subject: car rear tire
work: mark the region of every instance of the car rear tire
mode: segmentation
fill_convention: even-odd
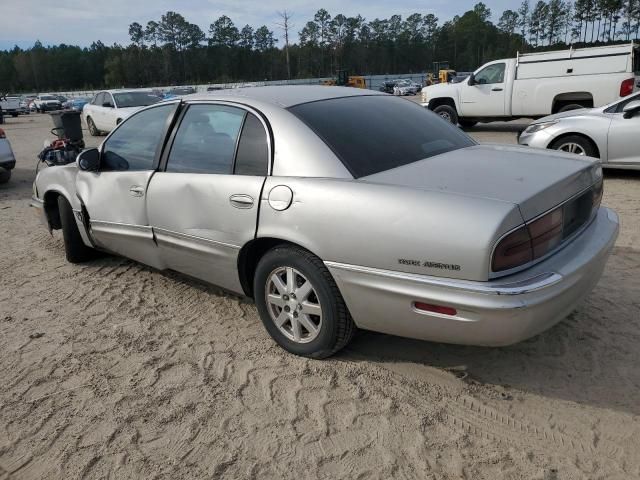
[[[6,183],[10,180],[11,176],[11,170],[8,170],[0,172],[0,184],[2,184]]]
[[[64,196],[59,196],[57,200],[59,213],[64,242],[66,257],[70,263],[81,263],[95,258],[97,252],[84,244],[75,220],[73,211],[71,206]]]
[[[454,125],[458,125],[458,115],[455,109],[448,105],[441,105],[435,108],[434,108],[433,112],[437,114],[442,118],[446,120]]]
[[[319,359],[331,356],[348,344],[356,329],[342,296],[329,271],[321,260],[306,250],[294,246],[280,245],[267,252],[259,261],[254,278],[254,297],[258,312],[268,333],[280,346],[289,352],[301,356]]]
[[[573,153],[579,155],[593,157],[598,157],[597,151],[592,142],[586,138],[578,135],[571,135],[560,138],[552,143],[549,148],[569,153]]]
[[[463,128],[471,128],[475,126],[478,122],[476,121],[461,119],[459,119],[458,122]]]
[[[87,125],[89,132],[91,136],[98,136],[100,135],[100,131],[96,128],[95,124],[91,117],[87,117]]]

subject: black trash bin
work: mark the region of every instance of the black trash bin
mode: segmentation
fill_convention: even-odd
[[[81,112],[75,111],[55,111],[50,113],[55,127],[53,131],[60,131],[64,132],[64,137],[68,138],[71,143],[79,142],[83,140],[81,121]]]

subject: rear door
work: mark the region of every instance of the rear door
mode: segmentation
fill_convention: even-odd
[[[488,65],[474,75],[475,84],[470,86],[469,81],[465,81],[461,87],[461,116],[466,117],[499,117],[505,115],[506,77],[506,63],[502,62],[496,62]]]
[[[100,168],[98,172],[78,171],[76,179],[76,190],[89,215],[91,236],[98,246],[119,254],[159,268],[158,257],[147,215],[147,186],[158,166],[162,147],[170,124],[179,102],[174,102],[143,110],[128,119],[106,139],[102,146]]]
[[[168,267],[237,292],[243,292],[238,277],[237,261],[240,248],[255,237],[261,191],[270,167],[271,149],[265,121],[253,110],[233,105],[208,103],[204,104],[191,104],[183,115],[165,160],[165,171],[159,172],[152,178],[148,191],[148,212],[163,263]]]

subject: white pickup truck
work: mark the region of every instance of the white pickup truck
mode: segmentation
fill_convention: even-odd
[[[422,88],[422,104],[452,123],[468,127],[480,122],[521,118],[537,118],[571,109],[597,107],[608,104],[637,90],[640,73],[640,54],[637,44],[619,45],[525,54],[518,54],[517,58],[497,60],[486,64],[478,69],[463,82],[454,84],[439,84]]]

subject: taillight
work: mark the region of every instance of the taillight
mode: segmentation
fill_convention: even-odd
[[[563,209],[559,208],[533,222],[528,225],[528,229],[531,239],[531,243],[533,251],[533,260],[543,256],[561,243],[562,239],[563,221]]]
[[[621,83],[620,90],[620,97],[624,97],[629,95],[633,93],[635,81],[635,78],[632,78],[625,80]]]
[[[6,137],[5,131],[2,129],[0,129],[0,139],[5,139]]]
[[[530,222],[504,237],[498,244],[494,250],[492,261],[492,271],[497,272],[503,271],[518,267],[544,256],[553,250],[564,240],[570,237],[584,225],[593,216],[600,205],[603,193],[603,183],[601,179],[587,192],[572,200],[558,207],[541,217]]]
[[[531,245],[531,239],[527,227],[523,227],[513,232],[502,239],[495,249],[492,261],[492,271],[497,272],[507,270],[527,263],[533,260],[533,253]]]

